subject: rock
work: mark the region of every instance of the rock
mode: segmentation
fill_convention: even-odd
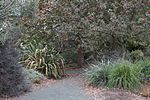
[[[149,84],[143,85],[141,89],[140,94],[145,97],[150,97],[150,82]]]

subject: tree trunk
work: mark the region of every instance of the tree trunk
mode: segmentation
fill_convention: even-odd
[[[84,52],[83,48],[79,46],[77,49],[78,55],[78,65],[81,67],[85,66],[84,65]]]

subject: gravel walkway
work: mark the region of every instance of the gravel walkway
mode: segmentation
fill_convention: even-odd
[[[80,80],[80,78],[75,77],[77,78],[69,78],[57,81],[55,84],[50,85],[50,86],[39,89],[35,90],[37,91],[31,92],[29,93],[19,99],[20,100],[91,100],[86,94],[80,83],[83,83],[78,81],[83,81],[82,80],[82,79]]]
[[[9,99],[1,99],[0,97],[0,100],[150,100],[150,98],[146,98],[136,95],[132,93],[120,90],[113,90],[102,88],[98,87],[100,88],[88,87],[90,86],[86,87],[85,83],[86,83],[84,79],[81,74],[81,76],[78,76],[70,78],[65,78],[61,80],[55,80],[57,81],[52,80],[46,81],[46,86],[45,83],[39,87],[40,86],[35,86],[35,88],[33,88],[32,92],[28,93],[24,95],[19,98]],[[82,73],[78,71],[78,74],[80,74]]]

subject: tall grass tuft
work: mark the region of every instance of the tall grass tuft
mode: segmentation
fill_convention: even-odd
[[[89,66],[91,67],[86,70],[86,75],[88,76],[89,84],[95,86],[105,86],[106,85],[108,81],[108,77],[110,72],[111,67],[111,63],[109,61],[107,62],[99,62],[96,64],[92,64]]]
[[[110,73],[108,80],[108,87],[112,88],[113,87],[122,89],[133,90],[138,90],[140,88],[140,84],[141,78],[140,79],[141,72],[138,66],[135,65],[137,64],[132,64],[131,62],[123,60],[119,61],[117,61],[117,62],[113,64],[113,68]]]
[[[123,60],[119,60],[115,62],[109,62],[111,61],[105,62],[98,62],[97,64],[93,64],[86,70],[86,74],[88,77],[89,85],[100,86],[106,86],[110,88],[116,88],[128,90],[134,91],[134,92],[140,89],[140,87],[143,81],[143,79],[150,79],[150,66],[149,68],[150,62],[148,61],[141,61],[134,63],[133,63],[129,61]]]

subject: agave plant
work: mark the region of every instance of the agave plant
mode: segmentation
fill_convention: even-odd
[[[52,47],[42,44],[44,43],[39,43],[35,40],[31,42],[27,45],[22,45],[23,51],[23,56],[21,60],[21,63],[25,64],[28,69],[32,69],[37,70],[45,74],[46,76],[51,77],[57,78],[61,78],[61,77],[63,74],[63,67],[62,69],[63,59],[61,55],[60,55],[58,51],[57,51]]]

